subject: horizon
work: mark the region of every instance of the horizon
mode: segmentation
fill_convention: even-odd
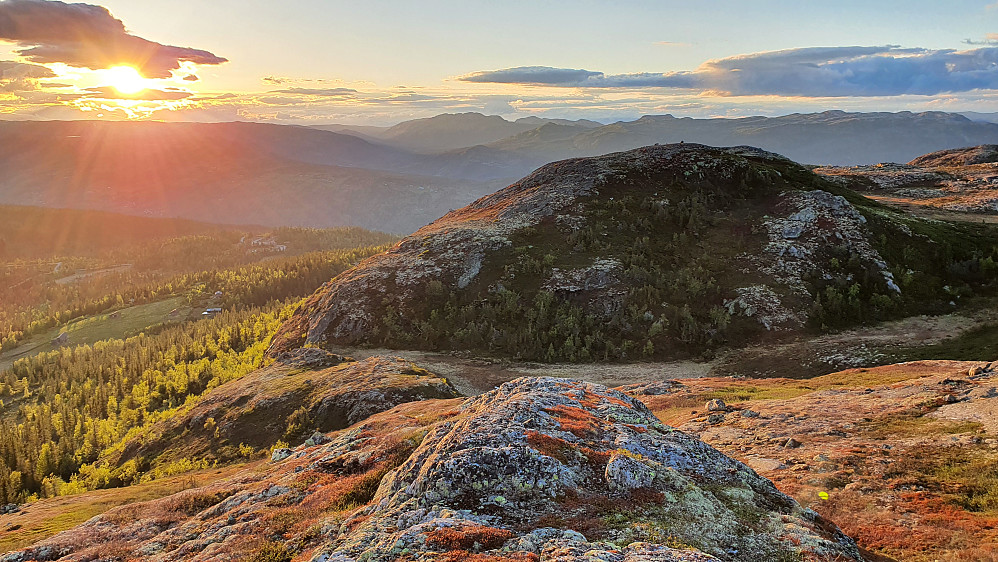
[[[312,125],[337,124],[382,126],[445,113],[479,112],[512,120],[530,116],[615,122],[662,114],[699,118],[768,116],[839,110],[849,112],[993,112],[998,105],[998,3],[988,0],[965,0],[955,7],[926,2],[847,2],[829,6],[790,6],[774,0],[747,7],[734,1],[718,1],[708,7],[634,1],[625,3],[551,1],[541,4],[438,1],[418,6],[392,1],[361,8],[346,2],[302,1],[280,7],[267,2],[120,0],[73,4],[50,0],[0,0],[0,118],[9,120],[126,119],[211,122],[246,121]]]
[[[264,124],[318,128],[337,126],[345,127],[341,132],[350,132],[369,127],[375,129],[386,129],[409,122],[428,120],[444,116],[477,115],[483,117],[498,117],[510,123],[536,118],[551,121],[589,121],[605,126],[617,123],[631,123],[649,117],[671,117],[677,119],[689,119],[701,121],[751,119],[755,118],[774,119],[796,116],[818,115],[837,113],[847,115],[920,115],[936,113],[962,117],[972,121],[991,123],[998,122],[998,112],[991,113],[968,111],[964,112],[935,110],[915,111],[909,110],[887,111],[850,111],[838,109],[827,109],[813,112],[794,112],[769,115],[757,114],[733,116],[705,117],[668,113],[644,114],[614,119],[592,117],[575,119],[553,115],[506,116],[498,114],[490,114],[477,111],[443,112],[427,116],[388,122],[381,125],[355,124],[340,122],[308,123],[284,122],[261,120],[235,119],[230,121],[200,121],[194,120],[184,121],[149,118],[131,119],[82,118],[78,119],[56,118],[48,119],[38,118],[11,119],[0,116],[0,122],[93,122],[192,124],[216,124],[239,123]],[[994,116],[994,119],[974,119],[969,115]]]

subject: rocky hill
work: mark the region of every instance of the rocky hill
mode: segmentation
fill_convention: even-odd
[[[991,144],[971,147],[943,150],[921,156],[908,163],[915,166],[955,166],[994,163],[998,162],[998,145]]]
[[[832,524],[787,496],[747,467],[684,433],[662,425],[641,402],[622,393],[577,380],[519,379],[461,404],[453,400],[405,404],[346,430],[300,447],[263,469],[247,471],[232,479],[151,502],[118,508],[25,550],[0,556],[1,561],[122,559],[167,560],[307,560],[329,562],[408,560],[643,561],[863,560],[857,545]]]
[[[998,145],[980,145],[969,147],[939,151],[920,156],[905,164],[887,163],[865,166],[841,167],[824,167],[814,170],[820,174],[834,178],[848,178],[867,194],[893,205],[897,205],[933,218],[946,218],[960,220],[959,216],[933,216],[926,211],[948,211],[971,214],[963,220],[975,220],[974,215],[998,215]]]
[[[281,356],[273,364],[211,390],[186,411],[153,425],[149,430],[126,441],[100,459],[99,464],[110,468],[113,478],[119,471],[132,469],[145,473],[173,463],[191,462],[228,463],[240,460],[246,447],[256,450],[271,448],[277,441],[298,444],[315,431],[326,432],[341,429],[402,403],[431,399],[453,398],[461,395],[444,379],[399,358],[377,356],[358,361],[316,349],[300,349]]]
[[[274,340],[273,353],[305,345],[376,345],[430,349],[464,349],[536,360],[588,361],[648,357],[691,357],[718,348],[917,313],[951,310],[961,297],[995,290],[993,231],[980,226],[924,222],[875,203],[780,156],[749,147],[718,148],[682,143],[651,146],[626,152],[550,164],[505,189],[447,215],[330,282],[303,304]]]

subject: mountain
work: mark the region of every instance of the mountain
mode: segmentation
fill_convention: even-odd
[[[687,143],[654,146],[603,156],[554,162],[508,187],[445,216],[334,279],[301,305],[274,340],[272,353],[305,345],[364,345],[441,350],[466,350],[532,360],[573,361],[699,357],[714,350],[909,315],[951,310],[961,296],[995,293],[995,231],[985,225],[924,222],[876,203],[785,158],[751,147],[717,148]]]
[[[154,240],[194,235],[219,233],[226,228],[220,225],[179,219],[163,219],[131,216],[100,211],[0,205],[0,259],[35,258],[57,256],[84,256],[95,255],[107,250]]]
[[[393,127],[334,132],[318,128],[251,123],[65,122],[0,121],[0,164],[6,172],[0,179],[0,204],[90,209],[145,216],[182,218],[215,223],[330,227],[349,225],[400,233],[409,232],[500,187],[546,163],[569,157],[593,156],[655,143],[686,141],[720,145],[751,144],[807,163],[852,164],[907,160],[931,151],[997,141],[998,124],[974,122],[960,115],[941,113],[831,113],[730,119],[697,119],[654,116],[602,126],[598,123],[529,117],[513,121],[475,113],[449,114],[405,122]]]
[[[341,125],[329,125],[316,127],[326,130],[353,134],[392,146],[424,153],[438,153],[486,144],[543,126],[550,123],[574,128],[576,132],[602,126],[601,123],[582,119],[575,121],[563,119],[549,119],[532,116],[510,121],[496,115],[487,116],[479,113],[468,112],[457,114],[442,114],[432,117],[406,121],[388,128]]]
[[[966,112],[959,113],[974,121],[988,122],[993,123],[998,123],[998,112],[977,112],[969,111]]]
[[[180,217],[214,223],[315,226],[351,225],[407,233],[446,212],[494,190],[492,185],[474,180],[430,177],[442,164],[429,158],[378,145],[350,136],[298,127],[244,123],[213,124],[134,122],[0,122],[0,165],[6,171],[0,179],[0,204],[79,208],[158,217]]]
[[[858,546],[831,522],[805,508],[746,466],[691,436],[663,425],[639,400],[595,384],[556,378],[521,378],[467,401],[435,400],[404,404],[328,437],[321,435],[294,449],[275,450],[273,462],[247,469],[235,477],[154,501],[122,506],[19,552],[2,555],[0,561],[112,559],[199,560],[280,560],[305,559],[348,562],[360,560],[520,561],[553,560],[572,562],[588,560],[655,561],[864,560]]]
[[[962,115],[938,112],[914,113],[847,113],[840,110],[813,114],[795,114],[778,117],[760,117],[703,119],[679,118],[668,115],[645,116],[633,121],[616,123],[571,134],[566,130],[550,130],[548,138],[540,139],[530,135],[504,139],[489,146],[500,150],[531,154],[538,163],[570,157],[591,156],[658,143],[692,142],[716,146],[750,145],[781,154],[799,162],[836,165],[870,164],[880,162],[906,162],[921,154],[942,149],[995,142],[998,138],[998,124],[972,121]]]

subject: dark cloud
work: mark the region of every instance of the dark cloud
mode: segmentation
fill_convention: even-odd
[[[477,72],[460,77],[461,81],[469,82],[486,83],[527,84],[534,85],[573,86],[587,81],[593,78],[603,77],[603,73],[579,69],[569,69],[538,66],[525,66],[498,70]]]
[[[694,71],[608,75],[599,72],[541,67],[528,67],[482,72],[460,77],[462,81],[591,88],[674,88],[711,92],[721,95],[770,95],[816,97],[926,95],[998,88],[998,48],[985,48],[963,51],[951,50],[905,49],[889,45],[880,47],[820,47],[756,53],[708,61]],[[581,73],[576,80],[566,79],[573,73]]]
[[[978,40],[966,39],[962,42],[969,45],[998,45],[998,33],[990,33],[986,34],[983,40]]]
[[[46,67],[32,64],[28,64],[11,61],[0,61],[0,92],[28,91],[38,89],[38,79],[55,77],[55,74]]]
[[[331,88],[327,89],[315,88],[304,88],[297,87],[280,90],[276,90],[275,93],[279,93],[305,95],[327,97],[352,97],[357,94],[357,90],[348,88]]]
[[[96,99],[119,100],[159,101],[172,100],[177,100],[190,97],[192,94],[189,92],[173,89],[164,90],[148,89],[132,94],[123,93],[110,86],[90,88],[83,92],[86,97]]]
[[[20,47],[18,54],[35,63],[64,63],[71,66],[96,69],[122,65],[134,66],[145,76],[151,78],[166,78],[171,76],[170,71],[180,68],[181,62],[209,65],[221,64],[228,60],[203,50],[160,44],[129,34],[121,21],[113,17],[106,8],[96,5],[45,0],[2,0],[0,4],[0,40],[14,43]]]
[[[293,82],[295,81],[291,78],[285,77],[268,76],[261,79],[265,83],[276,85],[281,85]]]
[[[192,74],[190,74],[183,77],[183,81],[188,81],[195,82],[200,80],[199,76]]]

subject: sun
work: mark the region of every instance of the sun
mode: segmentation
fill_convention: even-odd
[[[145,89],[147,80],[134,68],[129,66],[118,66],[104,70],[102,74],[106,84],[112,87],[122,94],[134,94],[140,92]]]

